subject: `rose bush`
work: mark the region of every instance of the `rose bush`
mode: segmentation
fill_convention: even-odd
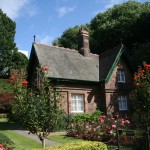
[[[148,64],[144,63],[143,67],[139,66],[138,71],[135,73],[134,78],[134,89],[131,94],[132,103],[134,115],[134,119],[135,117],[137,121],[142,121],[142,123],[150,121],[150,89],[150,64]]]
[[[67,134],[68,136],[72,136],[78,138],[82,138],[88,140],[92,140],[101,141],[109,143],[116,143],[116,131],[118,130],[127,129],[130,125],[130,121],[126,119],[119,117],[115,118],[102,115],[93,122],[89,121],[83,122],[72,122],[68,128]]]

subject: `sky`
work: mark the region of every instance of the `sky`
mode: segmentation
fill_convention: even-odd
[[[20,50],[24,50],[28,51],[28,55],[30,55],[31,47],[32,47],[32,43],[34,40],[33,36],[35,35],[36,37],[35,41],[40,43],[49,44],[51,45],[53,41],[57,38],[61,36],[64,31],[69,28],[77,25],[81,25],[86,23],[90,23],[90,22],[98,13],[103,12],[117,4],[120,4],[124,2],[127,2],[127,0],[0,0],[0,9],[10,18],[16,23],[16,30],[15,39],[16,47]],[[143,2],[150,1],[150,0],[138,0],[136,1]]]

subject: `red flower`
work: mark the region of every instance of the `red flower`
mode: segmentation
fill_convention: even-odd
[[[139,83],[134,84],[137,86],[139,86]]]
[[[8,82],[10,83],[14,80],[9,79],[8,78]]]
[[[22,85],[27,85],[28,83],[25,79],[23,82],[22,80]]]
[[[1,145],[0,143],[0,147],[3,147],[2,143]]]
[[[44,70],[47,71],[48,71],[48,67],[45,67]]]
[[[138,73],[137,78],[140,78],[141,76],[141,74],[139,74]]]
[[[143,65],[147,68],[150,68],[150,64],[145,64]]]
[[[146,72],[144,71],[146,70],[142,70],[142,73]]]
[[[10,83],[15,79],[15,76],[10,76],[8,80],[9,84]]]

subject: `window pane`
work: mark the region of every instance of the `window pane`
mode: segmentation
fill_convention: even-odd
[[[117,74],[118,80],[118,82],[125,82],[125,71],[120,69],[119,69]]]
[[[83,112],[84,110],[84,95],[82,94],[72,94],[71,97],[72,97],[71,102],[71,111],[74,112]]]
[[[127,96],[122,95],[118,97],[119,110],[127,110]]]

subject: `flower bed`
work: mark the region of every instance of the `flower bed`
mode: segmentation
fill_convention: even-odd
[[[117,132],[120,130],[127,129],[130,125],[130,121],[126,119],[118,117],[118,115],[116,118],[108,117],[104,115],[102,115],[94,121],[89,120],[91,119],[85,121],[85,120],[83,121],[79,119],[78,120],[77,122],[71,122],[69,126],[67,131],[67,135],[70,136],[78,138],[80,138],[88,140],[100,141],[113,144],[117,144]],[[122,133],[123,144],[131,144],[129,138],[123,134]]]

